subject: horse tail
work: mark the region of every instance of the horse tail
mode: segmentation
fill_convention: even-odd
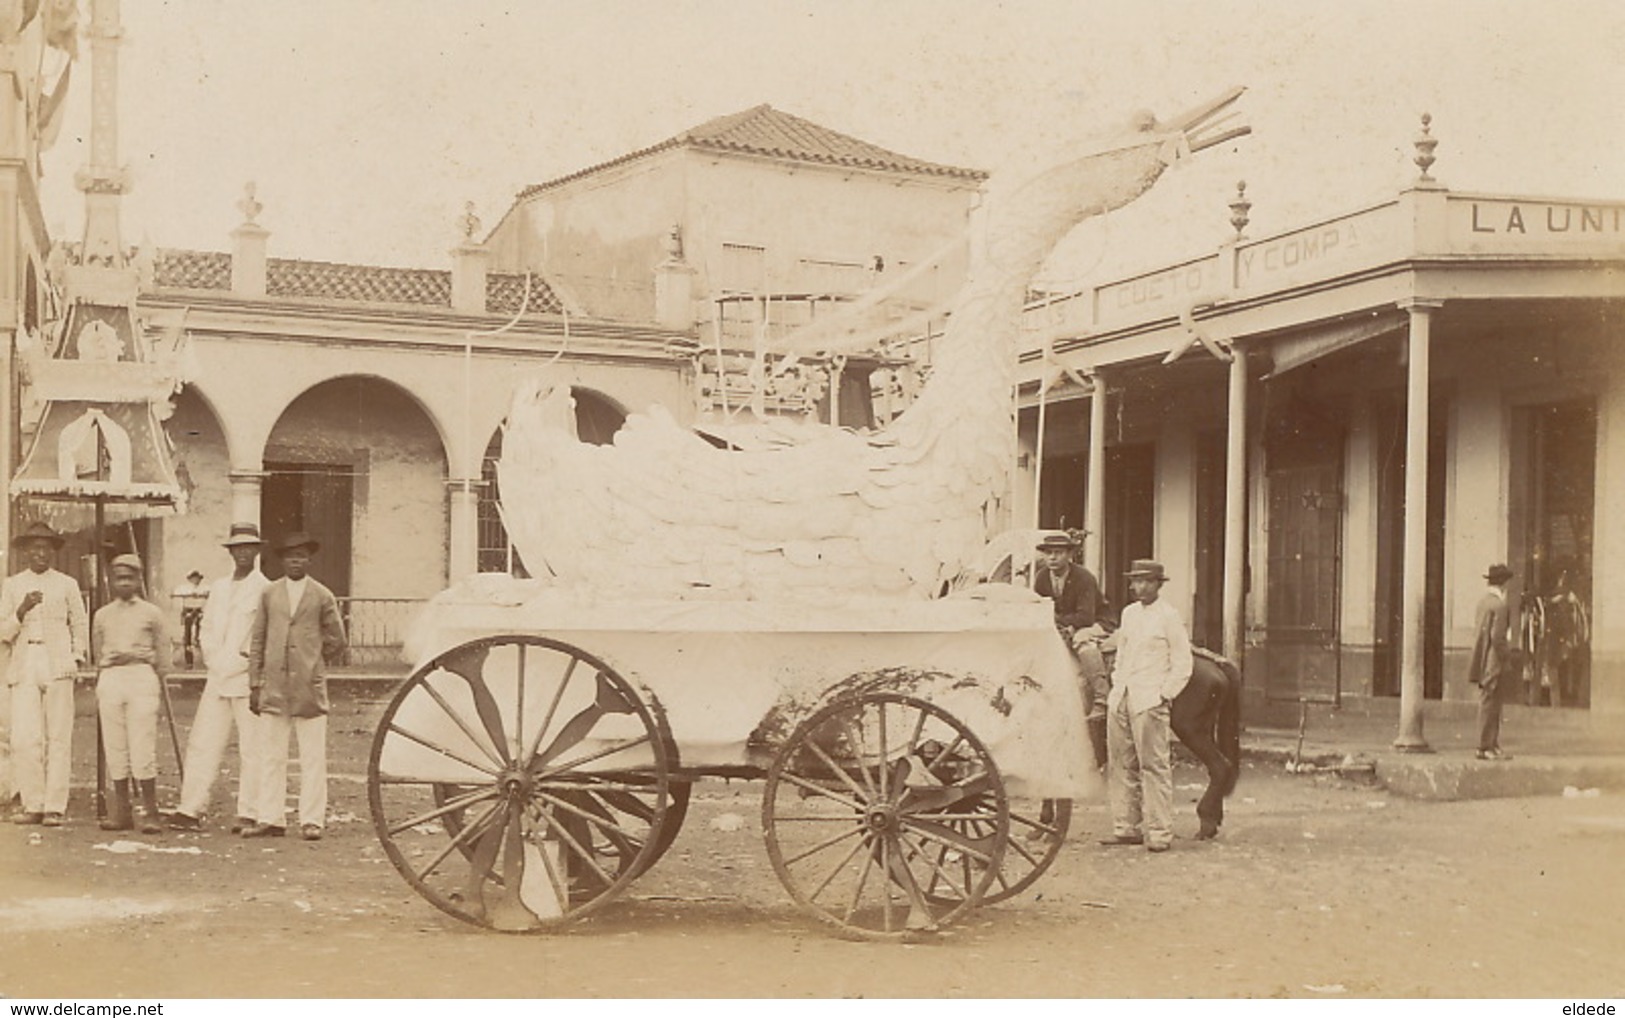
[[[1221,751],[1232,764],[1231,775],[1222,791],[1223,795],[1228,796],[1233,792],[1240,774],[1241,754],[1240,735],[1242,675],[1235,663],[1224,657],[1218,657],[1217,661],[1225,678],[1225,688],[1221,699],[1217,727],[1217,737]]]

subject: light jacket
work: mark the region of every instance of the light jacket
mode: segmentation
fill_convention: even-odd
[[[330,590],[309,576],[298,606],[290,612],[288,582],[285,577],[271,582],[262,590],[260,606],[252,628],[249,665],[250,686],[260,689],[259,706],[262,713],[300,718],[322,716],[329,712],[324,663],[333,660],[348,646],[336,599]]]
[[[77,581],[54,569],[39,574],[26,570],[6,578],[0,585],[0,642],[9,646],[12,661],[6,671],[6,685],[14,685],[21,679],[20,670],[32,655],[21,653],[27,645],[36,645],[44,648],[50,679],[70,679],[76,675],[78,664],[89,659],[89,619]],[[15,612],[27,593],[37,588],[45,598],[20,621]]]
[[[207,671],[206,692],[223,697],[246,697],[249,692],[249,655],[253,627],[264,590],[270,582],[256,567],[239,582],[228,575],[211,585],[200,625],[199,644]]]
[[[1188,634],[1177,611],[1163,598],[1148,605],[1135,601],[1123,608],[1119,630],[1111,638],[1117,648],[1112,687],[1107,706],[1114,710],[1126,695],[1130,712],[1138,714],[1156,707],[1164,700],[1172,701],[1189,681],[1194,665]]]

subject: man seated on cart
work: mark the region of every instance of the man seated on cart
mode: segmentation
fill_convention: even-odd
[[[1055,625],[1076,659],[1083,693],[1086,720],[1093,748],[1097,770],[1104,771],[1107,759],[1106,738],[1106,700],[1109,689],[1109,675],[1100,646],[1115,626],[1108,614],[1108,605],[1097,579],[1090,571],[1072,559],[1079,544],[1068,533],[1057,531],[1045,535],[1036,547],[1045,560],[1034,581],[1034,592],[1053,601]]]

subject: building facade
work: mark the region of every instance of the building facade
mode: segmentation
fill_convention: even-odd
[[[1077,378],[1047,392],[1040,519],[1089,527],[1088,557],[1121,604],[1125,564],[1134,557],[1159,557],[1174,577],[1167,589],[1201,643],[1244,659],[1249,695],[1271,702],[1398,698],[1401,746],[1422,747],[1421,702],[1475,698],[1465,676],[1486,567],[1504,561],[1518,574],[1510,593],[1528,663],[1512,695],[1520,703],[1625,713],[1625,587],[1608,579],[1625,566],[1625,528],[1607,509],[1625,490],[1625,203],[1452,192],[1430,177],[1431,148],[1418,152],[1418,181],[1391,200],[1268,237],[1246,237],[1247,199],[1232,204],[1237,235],[1208,253],[1036,305],[1029,312],[1022,422],[1029,463],[1025,496],[1031,508],[1040,366],[1057,360]]]

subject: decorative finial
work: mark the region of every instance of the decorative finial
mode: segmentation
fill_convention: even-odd
[[[263,210],[263,205],[256,200],[256,184],[252,181],[245,183],[243,196],[239,201],[236,206],[243,215],[245,225],[257,225],[256,220],[257,215]]]
[[[1413,161],[1420,169],[1419,182],[1433,183],[1434,179],[1429,172],[1436,159],[1434,153],[1439,141],[1431,136],[1431,114],[1424,112],[1421,116],[1421,130],[1413,142],[1416,152]]]
[[[662,245],[667,261],[682,262],[684,255],[684,250],[681,223],[674,223],[662,241]]]
[[[475,212],[475,203],[467,200],[464,207],[464,214],[456,221],[466,241],[473,242],[474,235],[480,231],[482,224]]]
[[[1236,183],[1236,197],[1228,204],[1231,211],[1230,222],[1235,230],[1237,240],[1244,239],[1244,231],[1250,221],[1249,212],[1253,203],[1245,197],[1246,182],[1241,180]]]

